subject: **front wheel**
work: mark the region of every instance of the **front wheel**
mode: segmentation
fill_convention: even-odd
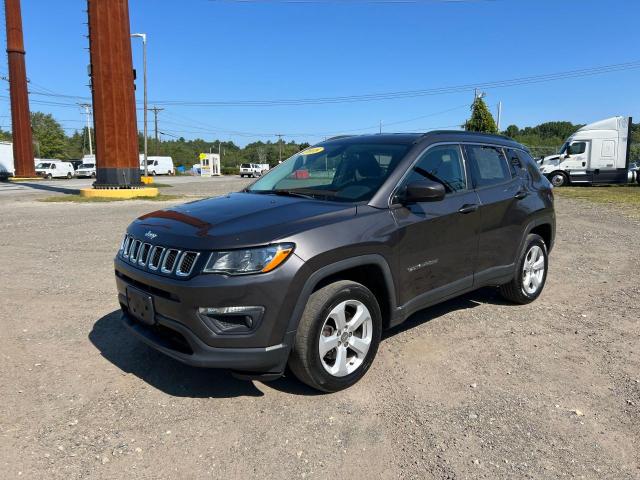
[[[568,185],[569,181],[567,175],[561,172],[555,172],[551,175],[550,180],[551,182],[554,187],[560,187]]]
[[[361,379],[369,369],[377,352],[381,336],[382,322],[379,305],[371,291],[361,284],[349,281],[338,281],[316,291],[310,297],[300,322],[289,363],[291,370],[299,380],[316,389],[327,392],[334,392],[350,387]]]
[[[546,282],[548,266],[548,254],[547,247],[543,239],[539,235],[533,234],[528,234],[525,245],[520,257],[516,274],[512,281],[500,287],[500,292],[503,297],[508,300],[518,304],[526,304],[531,302],[538,298],[542,291]]]

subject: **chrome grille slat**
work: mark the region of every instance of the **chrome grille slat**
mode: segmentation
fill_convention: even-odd
[[[176,264],[177,259],[181,252],[176,249],[168,249],[164,257],[163,264],[162,262],[161,272],[167,274],[171,274]]]
[[[176,275],[183,277],[189,276],[192,272],[200,253],[189,251],[183,253],[180,259],[176,268]]]
[[[160,267],[161,263],[164,253],[165,249],[159,246],[155,246],[152,250],[148,267],[155,272]]]
[[[142,243],[140,240],[133,240],[133,242],[129,258],[129,262],[136,263],[137,259],[140,249],[140,247]]]
[[[139,265],[144,267],[146,264],[148,260],[150,251],[152,246],[148,243],[143,243],[141,247],[140,248],[140,252],[138,256],[138,263]]]

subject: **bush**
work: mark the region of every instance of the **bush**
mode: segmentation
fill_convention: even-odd
[[[237,167],[222,167],[222,174],[225,175],[238,175],[239,173],[239,168]]]

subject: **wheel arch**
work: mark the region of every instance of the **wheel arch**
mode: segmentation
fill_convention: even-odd
[[[346,259],[324,266],[310,275],[306,281],[298,298],[288,325],[287,332],[295,331],[311,294],[320,288],[339,280],[348,280],[360,283],[372,291],[379,303],[383,319],[383,328],[388,327],[396,309],[396,303],[395,288],[389,264],[383,256],[375,254],[371,254]]]

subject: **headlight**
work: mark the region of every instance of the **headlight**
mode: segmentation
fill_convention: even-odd
[[[221,273],[231,275],[242,275],[256,273],[264,273],[272,271],[285,261],[294,250],[295,245],[290,243],[283,243],[257,248],[250,249],[213,252],[203,270],[204,273]]]

